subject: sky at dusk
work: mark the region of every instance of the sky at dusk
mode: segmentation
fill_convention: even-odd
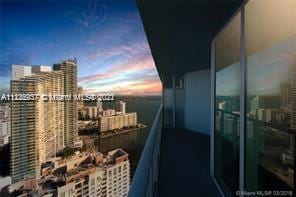
[[[11,73],[11,64],[30,65],[51,65],[67,59],[76,57],[78,62],[78,84],[91,93],[110,91],[116,94],[153,95],[161,93],[161,85],[150,51],[135,1],[83,1],[74,0],[70,1],[18,1],[8,2],[0,1],[0,91],[8,89]]]

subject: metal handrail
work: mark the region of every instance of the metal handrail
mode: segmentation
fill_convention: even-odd
[[[159,155],[160,143],[162,124],[162,115],[163,105],[161,104],[152,126],[148,137],[141,156],[136,170],[134,175],[128,195],[130,197],[137,197],[154,196],[155,194],[156,188],[155,179],[157,182],[158,170],[158,163],[157,159]]]

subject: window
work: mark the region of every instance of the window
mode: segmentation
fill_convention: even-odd
[[[245,11],[243,18],[240,11],[218,35],[213,42],[215,74],[215,97],[214,162],[214,176],[226,196],[232,196],[240,189],[239,185],[244,186],[243,190],[255,195],[257,191],[286,191],[289,196],[295,189],[295,155],[296,149],[295,145],[296,135],[296,6],[296,0],[268,0],[250,0],[240,9]],[[241,120],[244,126],[244,136],[241,135],[240,126]],[[242,19],[244,23],[244,30],[240,29]],[[245,39],[245,44],[241,46],[240,39]],[[240,158],[244,160],[244,165],[239,165]],[[242,58],[240,55],[242,51],[246,52]],[[240,76],[246,76],[245,82]],[[245,118],[241,119],[242,111]],[[241,88],[245,88],[243,92]]]
[[[95,185],[95,179],[93,179],[95,178],[91,179],[91,184],[92,186]]]
[[[245,7],[245,12],[247,60],[247,113],[245,153],[245,186],[247,191],[276,191],[284,191],[295,189],[295,159],[296,109],[296,21],[296,0],[269,0],[267,4],[265,0],[250,0]]]

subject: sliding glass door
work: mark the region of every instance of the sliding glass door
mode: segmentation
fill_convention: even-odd
[[[296,0],[259,0],[252,0],[247,3],[245,7],[245,28],[247,56],[247,96],[246,111],[247,111],[245,147],[245,187],[247,191],[290,191],[295,188],[295,145],[296,123]]]
[[[235,196],[244,192],[250,196],[268,195],[273,196],[280,196],[296,195],[295,190],[295,161],[296,149],[295,145],[296,133],[296,0],[250,0],[243,5],[237,15],[225,26],[212,43],[213,49],[213,61],[215,93],[214,113],[215,117],[213,134],[214,138],[214,177],[226,196]]]

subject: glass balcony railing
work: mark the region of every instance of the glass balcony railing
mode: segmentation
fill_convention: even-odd
[[[163,121],[163,115],[162,117],[163,109],[163,105],[161,104],[152,126],[147,140],[144,148],[139,162],[134,176],[131,185],[128,196],[131,197],[136,197],[143,196],[141,197],[150,196],[155,196],[157,187],[158,172],[159,164],[160,144],[161,140],[161,136]]]

